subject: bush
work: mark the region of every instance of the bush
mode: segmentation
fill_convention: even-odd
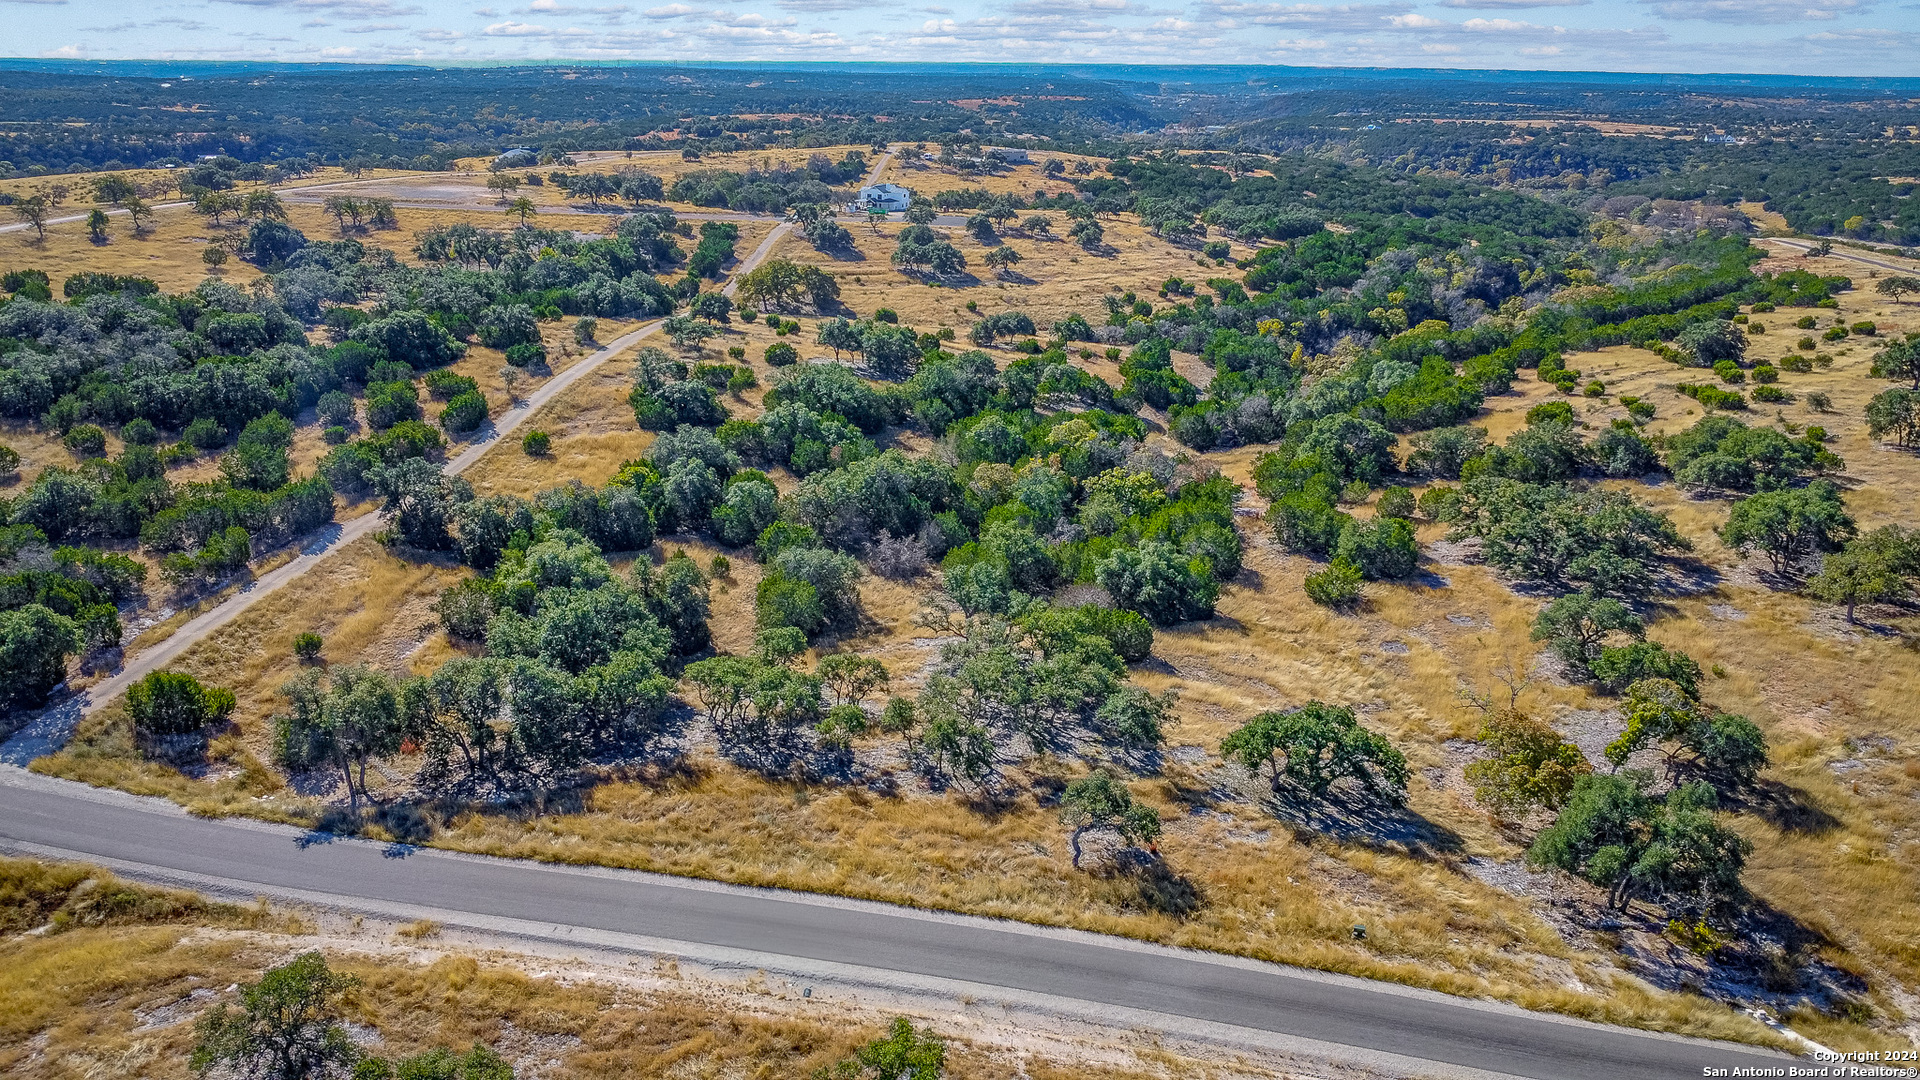
[[[1754,388],[1751,395],[1753,400],[1764,403],[1784,403],[1790,400],[1791,396],[1786,390],[1777,385],[1762,385]]]
[[[204,687],[195,677],[182,673],[162,671],[152,673],[130,686],[127,691],[127,708],[137,728],[145,733],[161,735],[189,734],[226,720],[235,706],[235,697],[229,689]]]
[[[1751,372],[1752,380],[1757,384],[1768,384],[1776,382],[1780,376],[1778,370],[1771,365],[1765,364],[1759,364]]]
[[[83,457],[98,457],[104,455],[106,448],[106,434],[99,426],[91,424],[79,424],[71,428],[63,438],[63,442],[70,451]]]
[[[324,646],[324,639],[317,633],[309,631],[298,634],[293,640],[292,646],[294,654],[302,660],[313,660],[319,656]]]
[[[1531,407],[1526,414],[1526,423],[1530,426],[1546,422],[1574,423],[1577,418],[1570,403],[1558,401],[1547,401]]]
[[[441,412],[439,422],[444,429],[451,433],[464,433],[478,429],[488,419],[488,405],[485,397],[476,390],[456,395]]]
[[[1465,777],[1474,787],[1476,800],[1498,811],[1511,814],[1537,805],[1555,810],[1566,801],[1579,777],[1593,771],[1578,747],[1561,739],[1552,726],[1512,710],[1489,714],[1478,736],[1487,756],[1466,766]]]
[[[482,641],[486,639],[488,626],[496,611],[495,603],[484,579],[469,579],[443,591],[435,605],[435,610],[450,636],[469,641]]]
[[[1138,612],[1159,626],[1211,617],[1220,590],[1205,559],[1189,556],[1163,541],[1151,541],[1132,549],[1120,548],[1095,567],[1095,579],[1122,607]]]
[[[367,417],[369,425],[376,430],[385,430],[402,421],[419,420],[422,414],[416,389],[410,381],[394,380],[369,385],[367,397]]]
[[[136,418],[123,425],[120,435],[124,442],[133,446],[153,446],[159,442],[160,436],[154,424],[144,418]]]
[[[1379,516],[1370,521],[1350,520],[1342,530],[1336,549],[1336,561],[1344,561],[1352,565],[1368,580],[1406,578],[1418,568],[1418,549],[1411,524],[1405,519]]]
[[[206,417],[200,417],[190,422],[183,431],[183,440],[197,449],[204,452],[214,450],[225,444],[227,432],[214,420]]]
[[[1618,693],[1642,679],[1666,679],[1681,687],[1689,696],[1697,695],[1702,672],[1698,664],[1686,653],[1669,650],[1657,642],[1637,641],[1626,645],[1603,647],[1589,668],[1596,681],[1610,693]]]
[[[515,367],[528,368],[544,365],[547,361],[544,346],[538,343],[515,344],[505,350],[504,357],[507,363]]]
[[[528,456],[543,456],[550,452],[552,438],[550,434],[542,430],[536,429],[528,431],[523,437],[522,442],[523,452]]]
[[[344,426],[355,418],[355,406],[352,398],[344,392],[334,390],[321,395],[316,405],[317,416],[326,425]]]
[[[1376,515],[1383,518],[1410,520],[1414,515],[1416,508],[1416,500],[1411,490],[1403,486],[1395,486],[1384,489],[1376,505]]]
[[[778,367],[790,366],[798,362],[799,358],[798,350],[792,345],[784,342],[777,342],[768,346],[763,355],[765,362],[771,366]]]
[[[478,390],[478,382],[471,377],[460,375],[449,370],[440,369],[427,372],[422,381],[432,397],[439,400],[449,400],[462,394]]]
[[[1417,474],[1443,479],[1459,479],[1464,464],[1484,451],[1487,444],[1487,432],[1480,428],[1461,426],[1441,428],[1415,434],[1410,439],[1411,451],[1407,461],[1407,470]]]
[[[1351,607],[1361,599],[1363,574],[1351,562],[1337,559],[1324,570],[1310,575],[1304,580],[1303,587],[1310,600],[1325,607],[1340,609]]]

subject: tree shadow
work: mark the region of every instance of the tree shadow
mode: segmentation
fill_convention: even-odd
[[[1829,936],[1769,904],[1751,898],[1729,919],[1727,941],[1705,951],[1711,965],[1698,985],[1688,986],[1684,976],[1676,989],[1692,989],[1707,996],[1745,1007],[1759,1000],[1779,1010],[1810,1008],[1828,1015],[1857,1020],[1872,1009],[1866,1002],[1870,987],[1866,979],[1826,958],[1847,951]]]
[[[1363,844],[1429,860],[1464,852],[1464,843],[1457,833],[1427,818],[1404,803],[1372,790],[1356,780],[1342,779],[1318,799],[1304,789],[1283,780],[1258,800],[1272,816],[1296,829],[1320,833],[1342,841]]]
[[[1770,779],[1762,779],[1736,797],[1737,805],[1785,833],[1809,836],[1825,835],[1840,826],[1840,819],[1814,803],[1808,793],[1797,787]]]
[[[1650,598],[1673,598],[1695,596],[1715,591],[1724,583],[1725,577],[1718,569],[1701,560],[1686,558],[1668,558],[1657,567],[1649,594]]]
[[[1185,920],[1204,907],[1205,898],[1198,884],[1190,878],[1174,870],[1156,851],[1129,846],[1119,846],[1093,862],[1086,871],[1097,878],[1129,886],[1132,896],[1127,905]]]

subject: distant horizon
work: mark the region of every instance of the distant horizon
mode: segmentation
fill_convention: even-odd
[[[1920,75],[1816,75],[1755,71],[1639,71],[1620,69],[1574,69],[1376,65],[1089,61],[800,59],[722,60],[687,58],[432,58],[303,60],[293,59],[231,59],[196,57],[141,57],[85,58],[0,56],[0,70],[33,70],[56,74],[90,74],[105,68],[152,68],[150,75],[121,77],[194,78],[196,68],[237,70],[256,68],[338,71],[421,68],[439,70],[596,67],[613,68],[631,67],[826,70],[859,68],[874,71],[910,72],[916,69],[958,70],[976,68],[1001,73],[1056,73],[1068,76],[1088,70],[1147,73],[1168,72],[1274,73],[1289,78],[1340,77],[1457,79],[1471,81],[1503,76],[1530,82],[1699,83],[1756,82],[1778,86],[1897,87],[1920,92]],[[1237,77],[1202,81],[1240,81]]]
[[[1579,72],[1655,75],[1760,75],[1907,78],[1920,76],[1920,4],[1909,0],[1355,0],[1327,3],[1280,0],[914,0],[734,0],[704,5],[675,0],[221,0],[0,0],[13,14],[10,39],[24,59],[521,65],[563,62],[766,63],[798,61],[1105,65],[1223,63],[1346,69]]]

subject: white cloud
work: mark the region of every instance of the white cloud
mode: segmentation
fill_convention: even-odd
[[[1738,24],[1769,23],[1786,23],[1807,20],[1831,20],[1841,15],[1863,13],[1871,8],[1873,0],[1644,0],[1660,17],[1676,20],[1698,20]]]
[[[326,11],[348,19],[390,18],[421,13],[422,9],[416,6],[403,6],[390,0],[218,0],[216,2],[256,8],[274,8],[297,11]]]
[[[1274,26],[1305,26],[1359,30],[1376,27],[1385,19],[1410,13],[1414,6],[1410,3],[1355,4],[1327,5],[1304,3],[1287,4],[1240,2],[1236,0],[1217,0],[1203,5],[1203,11],[1221,21],[1222,26],[1231,27],[1243,24]]]
[[[46,55],[51,57],[68,58],[77,58],[83,55],[83,49],[78,44],[69,44],[53,50]]]
[[[483,33],[489,36],[502,37],[518,37],[547,38],[562,35],[564,31],[538,25],[509,21],[505,21],[484,27]]]
[[[1439,6],[1456,9],[1474,9],[1478,10],[1584,6],[1590,4],[1593,0],[1440,0]]]

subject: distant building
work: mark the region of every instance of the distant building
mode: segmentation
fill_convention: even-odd
[[[538,163],[538,155],[534,150],[527,148],[511,148],[502,153],[495,159],[493,166],[498,169],[531,167]]]
[[[859,213],[877,210],[887,212],[899,212],[907,210],[911,204],[912,193],[908,188],[894,184],[880,184],[861,187],[857,201],[849,208]]]
[[[982,147],[982,155],[996,157],[1008,164],[1028,164],[1031,160],[1029,151],[1023,148],[1011,147]]]

